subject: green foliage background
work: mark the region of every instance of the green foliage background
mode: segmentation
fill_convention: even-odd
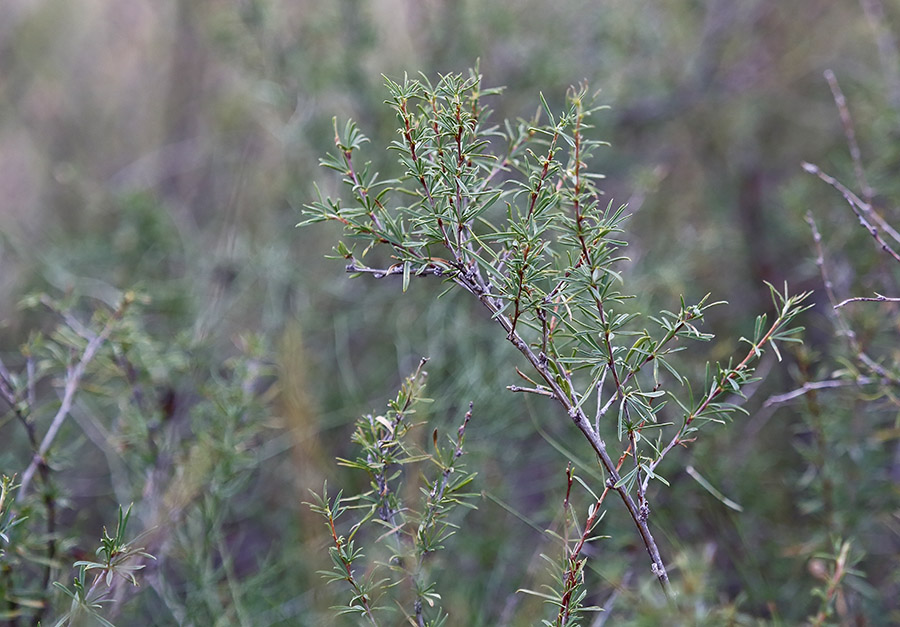
[[[30,333],[53,325],[52,316],[16,307],[24,295],[38,291],[114,304],[120,291],[133,288],[151,298],[141,313],[150,389],[171,391],[200,427],[182,440],[188,451],[165,480],[210,495],[174,525],[180,542],[155,569],[170,582],[171,599],[149,585],[123,607],[122,624],[332,624],[328,609],[343,592],[314,574],[327,561],[325,528],[300,502],[324,482],[361,490],[364,480],[335,466],[334,456],[348,457],[353,420],[383,403],[423,356],[429,356],[429,418],[443,433],[456,429],[471,399],[476,409],[467,433],[468,467],[480,471],[475,486],[485,494],[448,553],[441,590],[453,625],[528,624],[544,610],[516,588],[537,588],[544,573],[537,555],[549,546],[538,531],[559,522],[567,459],[591,460],[590,452],[555,408],[506,392],[518,360],[471,301],[454,294],[437,301],[438,283],[420,280],[400,299],[400,283],[347,280],[340,263],[323,259],[339,236],[332,225],[293,230],[316,182],[333,193],[339,182],[317,168],[318,158],[333,145],[331,117],[354,118],[379,147],[394,139],[381,76],[464,71],[479,58],[486,85],[507,87],[491,104],[495,121],[533,115],[540,91],[558,109],[568,86],[586,78],[611,110],[597,114],[595,135],[612,143],[595,161],[609,199],[630,204],[628,282],[643,306],[661,308],[708,293],[731,304],[710,313],[708,326],[722,339],[751,333],[754,316],[769,305],[764,281],[817,291],[818,306],[807,314],[807,352],[776,365],[746,405],[752,416],[713,432],[660,469],[674,485],[654,498],[652,516],[681,594],[678,608],[665,607],[650,586],[629,522],[612,506],[589,565],[599,604],[621,584],[612,616],[639,624],[724,624],[726,614],[740,621],[797,623],[815,610],[813,555],[830,549],[832,537],[852,537],[868,582],[848,596],[845,616],[866,616],[872,625],[900,621],[898,482],[900,475],[896,398],[824,392],[814,423],[804,402],[763,408],[766,397],[830,375],[849,354],[830,321],[805,212],[812,209],[822,230],[837,289],[844,297],[888,290],[897,277],[837,194],[799,167],[810,160],[849,183],[854,171],[823,70],[833,69],[847,95],[878,207],[898,224],[899,71],[884,43],[897,36],[900,4],[884,2],[884,21],[868,19],[876,2],[581,1],[492,3],[463,0],[251,0],[95,1],[17,0],[0,8],[0,355],[10,364]],[[65,469],[59,471],[74,545],[86,547],[114,518],[123,494],[137,502],[131,524],[137,533],[153,525],[136,478],[124,489],[75,424],[68,424]],[[211,471],[200,434],[218,424],[201,400],[229,394],[227,360],[246,351],[247,334],[258,334],[267,347],[251,353],[273,371],[252,410],[256,425],[239,460],[241,481]],[[851,317],[866,344],[897,363],[896,309],[889,305],[855,306]],[[19,423],[0,420],[2,472],[22,472],[31,453]],[[678,469],[689,463],[745,511],[732,512]],[[84,408],[112,421],[116,403],[86,400]],[[367,153],[385,175],[398,172],[385,150]],[[736,346],[727,339],[711,346],[707,359],[729,355]],[[828,443],[826,457],[815,457],[820,434]],[[835,486],[830,498],[822,495],[824,477]]]

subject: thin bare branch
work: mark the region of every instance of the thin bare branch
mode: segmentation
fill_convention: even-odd
[[[894,33],[886,17],[882,0],[859,0],[867,19],[874,33],[874,37],[877,47],[890,103],[896,114],[900,115],[900,57]]]
[[[894,297],[886,297],[876,292],[874,297],[856,297],[848,298],[834,306],[835,309],[841,308],[850,303],[855,302],[900,302],[900,298]]]
[[[881,380],[869,377],[858,377],[854,379],[839,379],[808,382],[799,388],[783,394],[770,396],[764,403],[762,407],[769,407],[775,405],[784,403],[803,396],[812,391],[824,389],[828,389],[846,387],[856,385],[862,385],[874,383]]]
[[[546,389],[540,388],[528,388],[515,385],[510,385],[506,388],[513,392],[517,392],[530,393],[547,397],[555,398],[553,392]]]
[[[387,268],[381,269],[358,265],[357,260],[352,260],[345,268],[346,272],[351,273],[361,273],[373,275],[373,278],[379,279],[394,275],[401,275],[405,272],[403,264],[396,264]],[[441,277],[445,276],[452,271],[437,264],[432,263],[411,273],[417,276],[430,275]]]
[[[118,309],[114,312],[101,331],[89,342],[77,363],[68,369],[62,401],[49,427],[31,461],[22,475],[21,484],[16,498],[17,502],[21,502],[25,496],[35,473],[45,461],[45,456],[70,412],[78,389],[87,367],[110,335],[132,299],[127,294]]]
[[[861,152],[857,140],[854,126],[845,97],[832,70],[828,69],[823,73],[832,92],[835,104],[838,109],[853,164],[858,186],[861,191],[866,204],[872,204],[873,191],[868,182],[862,165]]]
[[[878,231],[866,218],[870,218],[881,229],[897,242],[900,243],[900,234],[877,213],[873,209],[871,205],[863,201],[837,179],[824,172],[815,164],[803,162],[802,167],[809,173],[814,174],[838,191],[845,199],[860,222],[871,234],[886,252],[900,262],[900,257],[881,237]]]
[[[857,360],[881,378],[900,385],[900,380],[892,376],[879,364],[872,359],[862,348],[855,332],[844,317],[835,293],[833,284],[830,278],[825,261],[822,243],[822,238],[811,212],[807,212],[806,220],[810,227],[813,235],[814,246],[816,251],[816,263],[821,275],[827,296],[832,306],[838,332],[846,337],[851,349],[856,354]]]

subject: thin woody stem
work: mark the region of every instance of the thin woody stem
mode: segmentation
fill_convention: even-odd
[[[557,620],[557,624],[564,625],[569,615],[572,591],[574,593],[577,561],[590,534],[598,520],[602,505],[611,488],[609,484],[607,484],[590,511],[585,523],[583,532],[576,545],[572,548],[567,557],[569,565],[564,576],[564,584],[566,591],[561,602]],[[564,507],[568,508],[572,481],[571,463],[567,469],[568,487]],[[625,460],[631,451],[634,443],[632,442],[627,449],[620,457],[616,465],[616,470],[620,471]]]
[[[832,310],[836,323],[839,332],[847,338],[848,343],[859,361],[880,378],[897,384],[900,380],[889,373],[886,369],[871,358],[863,349],[854,330],[845,318],[841,309],[847,302],[839,303],[825,262],[824,249],[822,245],[822,237],[811,212],[807,212],[806,220],[810,227],[813,237],[813,241],[816,252],[816,264],[820,272],[828,299],[832,306]]]
[[[132,301],[132,296],[126,295],[119,307],[113,314],[100,333],[93,337],[88,343],[78,362],[67,370],[66,382],[61,403],[48,429],[28,466],[22,474],[22,479],[16,501],[21,502],[25,496],[35,473],[45,461],[45,456],[70,412],[78,389],[87,367],[110,335]]]
[[[512,321],[501,312],[500,305],[488,292],[485,285],[479,284],[474,276],[460,273],[453,278],[455,282],[474,295],[490,312],[493,319],[506,331],[508,340],[524,355],[546,384],[547,393],[539,392],[547,396],[552,395],[562,406],[568,415],[586,438],[597,455],[608,476],[606,487],[617,492],[636,526],[651,560],[651,569],[666,593],[670,593],[668,574],[655,540],[649,528],[646,518],[624,485],[619,485],[621,478],[618,470],[620,466],[612,461],[604,441],[594,429],[581,407],[577,405],[573,398],[564,391],[548,367],[547,359],[537,355],[513,328]],[[376,271],[384,275],[390,274],[389,270]]]
[[[842,195],[861,224],[872,236],[883,250],[893,257],[896,261],[900,262],[900,255],[881,237],[879,229],[885,232],[895,241],[900,243],[900,234],[875,211],[869,203],[864,202],[849,189],[835,178],[824,172],[815,164],[804,162],[802,166],[806,172],[816,175],[823,181],[831,186]],[[869,220],[878,227],[872,225]]]
[[[593,428],[584,412],[561,387],[549,369],[546,360],[540,358],[512,327],[512,323],[507,316],[503,315],[492,301],[483,291],[483,287],[476,285],[467,285],[463,276],[454,279],[479,298],[495,319],[507,333],[509,341],[522,353],[544,380],[547,387],[591,445],[609,476],[606,485],[618,493],[638,529],[646,549],[651,559],[651,569],[666,592],[670,593],[668,575],[655,540],[648,526],[646,518],[642,516],[639,508],[625,487],[619,484],[621,478],[616,465],[609,455],[604,441]]]

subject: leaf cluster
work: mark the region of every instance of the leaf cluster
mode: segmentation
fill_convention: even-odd
[[[126,530],[131,515],[132,504],[125,511],[119,506],[115,533],[111,536],[104,526],[97,553],[99,561],[81,560],[74,563],[77,573],[70,588],[58,582],[52,582],[63,594],[71,600],[71,608],[55,623],[56,627],[81,624],[87,616],[107,627],[114,625],[99,613],[105,603],[112,602],[114,579],[118,577],[136,587],[138,583],[136,573],[145,567],[144,559],[156,559],[140,547],[135,546],[133,541],[126,541]],[[87,582],[87,575],[92,571],[97,571],[89,585]]]
[[[740,408],[726,399],[753,381],[754,366],[767,346],[796,341],[801,328],[793,324],[807,295],[771,288],[775,317],[771,323],[760,315],[746,355],[709,366],[699,394],[672,359],[690,341],[709,341],[714,336],[700,329],[707,309],[723,303],[711,302],[708,295],[693,305],[682,300],[678,311],[642,316],[622,287],[625,207],[605,201],[589,162],[603,142],[590,138],[591,118],[599,109],[585,84],[568,90],[565,109],[556,114],[542,94],[535,117],[492,127],[483,97],[498,91],[483,88],[477,70],[465,75],[445,75],[434,85],[425,77],[385,82],[397,123],[397,136],[390,146],[403,170],[399,178],[383,179],[357,156],[368,140],[352,121],[340,133],[335,121],[335,152],[322,160],[324,166],[340,173],[351,200],[321,197],[307,207],[302,226],[324,221],[340,221],[352,244],[338,243],[336,250],[354,276],[365,274],[378,278],[399,275],[405,292],[412,277],[435,276],[474,295],[534,369],[531,375],[517,370],[530,387],[510,386],[513,391],[540,395],[556,400],[590,443],[608,477],[608,484],[620,495],[641,534],[660,582],[667,587],[666,571],[647,524],[647,490],[650,479],[665,480],[656,469],[670,451],[693,440],[700,426],[727,418]],[[374,248],[389,252],[391,264],[373,268],[363,261]],[[618,463],[607,451],[605,433],[622,445]],[[619,472],[629,456],[634,466]]]
[[[473,508],[471,499],[476,495],[465,490],[476,476],[465,471],[461,463],[466,428],[471,418],[471,405],[454,438],[448,437],[448,443],[441,446],[437,428],[432,433],[433,452],[418,451],[410,438],[416,405],[428,401],[422,395],[426,374],[423,368],[427,360],[422,360],[417,370],[406,379],[384,415],[368,415],[358,418],[353,438],[360,452],[354,460],[338,459],[340,465],[365,472],[369,478],[371,489],[353,497],[344,497],[341,490],[333,499],[329,497],[326,483],[321,495],[314,493],[310,508],[325,518],[332,540],[329,550],[333,565],[332,570],[320,573],[330,582],[344,581],[351,587],[352,594],[348,603],[336,609],[341,614],[359,614],[372,624],[379,624],[379,614],[398,610],[417,625],[443,625],[448,616],[441,607],[441,597],[436,588],[433,557],[458,528],[450,518],[458,507]],[[354,565],[366,558],[357,541],[362,530],[368,531],[366,541],[379,544],[387,550],[387,559],[371,563],[364,576],[357,576]],[[420,478],[418,506],[409,505],[401,485],[405,475],[409,476],[408,468],[424,462],[432,469]],[[346,536],[338,532],[336,521],[350,510],[361,512]],[[404,605],[405,595],[411,598],[411,608]],[[397,606],[388,605],[387,596]]]

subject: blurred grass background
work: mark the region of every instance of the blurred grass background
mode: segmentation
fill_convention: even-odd
[[[473,303],[457,294],[435,301],[440,285],[422,280],[401,298],[398,284],[346,279],[341,263],[324,259],[339,234],[330,226],[293,230],[316,182],[331,192],[338,182],[317,167],[317,158],[332,146],[331,116],[355,119],[373,140],[369,156],[383,174],[398,171],[382,147],[393,139],[393,116],[384,104],[381,74],[464,72],[478,60],[487,86],[504,85],[507,91],[492,103],[495,121],[533,115],[541,92],[558,107],[568,85],[587,79],[611,109],[596,116],[596,135],[611,142],[595,164],[610,199],[630,204],[628,285],[644,305],[661,308],[708,293],[731,304],[714,312],[708,327],[723,339],[697,358],[726,358],[769,302],[764,280],[801,290],[821,287],[804,212],[814,210],[831,251],[840,251],[835,283],[843,294],[874,289],[861,279],[881,261],[836,194],[799,168],[808,159],[850,182],[853,172],[837,112],[822,71],[833,69],[848,97],[873,186],[896,217],[900,92],[894,35],[900,4],[873,2],[586,1],[346,0],[118,0],[6,0],[0,10],[0,321],[0,351],[13,351],[37,322],[15,304],[32,291],[75,292],[111,302],[117,289],[136,288],[151,295],[152,324],[163,333],[185,332],[208,345],[212,364],[234,353],[237,334],[259,332],[271,343],[279,393],[270,406],[275,435],[238,500],[228,536],[253,624],[332,624],[326,609],[342,591],[324,585],[314,572],[327,561],[325,529],[300,503],[327,478],[334,485],[362,488],[359,477],[343,474],[332,459],[350,452],[349,433],[355,416],[382,406],[396,384],[429,355],[430,419],[444,431],[456,428],[469,400],[475,401],[468,465],[480,471],[476,486],[488,495],[466,519],[441,588],[454,625],[529,624],[540,608],[513,591],[542,581],[538,550],[551,550],[537,531],[559,518],[567,457],[591,458],[568,422],[540,402],[506,393],[519,360]],[[842,494],[842,519],[825,523],[802,451],[810,437],[799,408],[759,409],[767,395],[796,387],[788,367],[768,363],[769,379],[748,404],[752,416],[712,432],[662,469],[675,486],[654,496],[652,518],[684,588],[685,621],[733,606],[761,620],[797,621],[814,607],[806,561],[833,533],[852,534],[868,555],[863,563],[871,588],[856,608],[875,624],[898,619],[898,548],[896,435],[882,442],[853,442],[852,418],[864,410],[851,398],[828,407],[843,469],[869,488]],[[632,582],[617,604],[633,607],[647,574],[629,522],[612,506],[592,563],[600,603],[624,580]],[[807,321],[813,376],[827,376],[836,347],[821,294]],[[150,590],[130,604],[134,624],[178,624]],[[677,469],[690,462],[745,509],[741,515],[728,510]],[[100,476],[87,488],[101,511],[115,512],[110,480]],[[96,514],[75,511],[71,524],[96,530]]]

